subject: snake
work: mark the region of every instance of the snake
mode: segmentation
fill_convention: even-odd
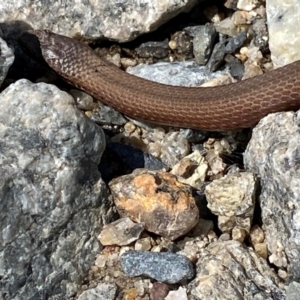
[[[211,131],[225,131],[254,127],[261,119],[269,114],[284,111],[296,111],[300,106],[300,61],[296,61],[260,75],[231,84],[211,87],[187,87],[167,85],[144,79],[126,72],[102,58],[89,46],[75,39],[46,30],[32,30],[27,33],[22,43],[29,51],[39,53],[46,64],[67,82],[127,116],[139,120],[148,121],[155,124]],[[33,48],[30,39],[35,39],[39,47],[38,51]]]

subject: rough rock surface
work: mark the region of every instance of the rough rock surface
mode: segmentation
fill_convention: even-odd
[[[7,44],[0,36],[0,86],[5,78],[8,70],[9,68],[12,64],[14,60],[14,57],[13,50],[7,46]]]
[[[249,172],[245,172],[243,173],[229,174],[213,182],[206,186],[205,192],[210,210],[215,214],[218,215],[218,225],[221,231],[230,233],[235,227],[244,230],[249,234],[251,226],[254,210],[256,192],[257,182],[253,174]]]
[[[101,229],[104,222],[111,221],[111,204],[107,199],[106,188],[97,169],[105,144],[104,135],[101,129],[76,109],[74,99],[54,86],[42,83],[34,84],[26,80],[21,80],[10,86],[0,94],[0,225],[0,299],[66,299],[76,293],[93,262],[100,248],[96,235]]]
[[[155,279],[158,281],[163,282],[174,284],[187,279],[191,279],[194,275],[193,267],[191,263],[185,256],[169,252],[159,253],[143,251],[128,251],[121,256],[120,261],[122,268],[127,276],[131,277],[136,276],[145,275]]]
[[[263,228],[265,232],[265,240],[268,246],[269,252],[273,255],[273,262],[280,268],[286,268],[286,255],[289,262],[288,269],[291,280],[299,281],[300,277],[300,239],[299,235],[300,225],[300,207],[299,203],[300,191],[300,167],[299,159],[300,147],[299,141],[300,137],[300,112],[291,112],[271,114],[265,118],[261,120],[257,126],[253,131],[252,138],[246,150],[244,158],[246,168],[257,174],[260,178],[261,182],[261,193],[259,199],[262,214]]]
[[[199,211],[191,192],[190,187],[177,181],[176,176],[170,174],[165,172],[158,172],[143,170],[136,170],[132,175],[126,175],[113,179],[109,184],[118,211],[121,216],[127,216],[135,222],[143,224],[146,230],[168,238],[173,240],[183,235],[188,232],[197,224],[199,217]]]
[[[266,262],[254,253],[251,249],[244,246],[240,243],[236,241],[223,241],[213,243],[206,248],[201,250],[199,254],[199,258],[196,267],[196,277],[189,285],[189,289],[194,298],[192,299],[242,299],[240,300],[264,299],[273,300],[271,299],[285,300],[285,292],[279,288],[280,280],[269,267]]]
[[[267,19],[269,35],[269,46],[271,51],[272,57],[272,61],[275,67],[279,67],[300,59],[300,51],[299,53],[300,43],[299,27],[300,9],[299,2],[296,0],[289,0],[285,1],[283,6],[281,0],[267,0],[266,5]]]
[[[35,29],[46,29],[69,36],[73,36],[79,34],[87,38],[97,38],[104,37],[124,42],[132,39],[146,32],[152,31],[181,12],[188,11],[199,1],[195,0],[172,0],[168,1],[154,0],[128,1],[117,1],[103,0],[99,1],[87,0],[83,1],[69,0],[64,0],[56,2],[47,2],[40,0],[34,0],[29,2],[25,0],[0,1],[0,22],[5,22],[17,20],[21,20],[28,23]]]

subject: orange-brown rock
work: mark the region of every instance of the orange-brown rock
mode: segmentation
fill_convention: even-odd
[[[122,176],[112,180],[109,185],[118,211],[121,216],[127,216],[135,222],[142,223],[146,230],[168,238],[173,240],[183,235],[189,231],[197,224],[199,217],[199,212],[189,186],[182,183],[178,182],[176,176],[170,174],[162,171],[157,172],[144,170],[139,169],[129,175]]]

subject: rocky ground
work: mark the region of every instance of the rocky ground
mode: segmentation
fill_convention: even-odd
[[[141,299],[183,299],[299,299],[300,262],[299,217],[299,162],[300,112],[280,112],[264,117],[254,129],[225,132],[211,132],[166,127],[132,120],[68,85],[50,71],[28,57],[19,46],[18,38],[22,32],[31,28],[51,30],[89,43],[99,54],[131,74],[170,85],[195,86],[213,86],[232,83],[258,75],[300,59],[298,24],[300,9],[296,0],[286,1],[284,6],[278,0],[176,1],[103,1],[99,2],[66,0],[49,4],[36,0],[30,2],[14,0],[0,3],[0,137],[0,299]]]

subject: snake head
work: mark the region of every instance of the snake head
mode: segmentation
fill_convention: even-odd
[[[55,34],[50,31],[46,30],[34,30],[29,32],[31,34],[38,38],[42,55],[44,59],[50,67],[56,71],[61,70],[66,61],[67,55],[69,49],[70,43],[66,43],[65,39],[69,39],[67,37]]]
[[[62,71],[68,61],[68,54],[73,46],[72,39],[61,35],[55,34],[50,31],[46,30],[32,30],[26,32],[19,40],[22,46],[29,55],[40,61],[41,61],[41,58],[54,70],[59,73]]]

